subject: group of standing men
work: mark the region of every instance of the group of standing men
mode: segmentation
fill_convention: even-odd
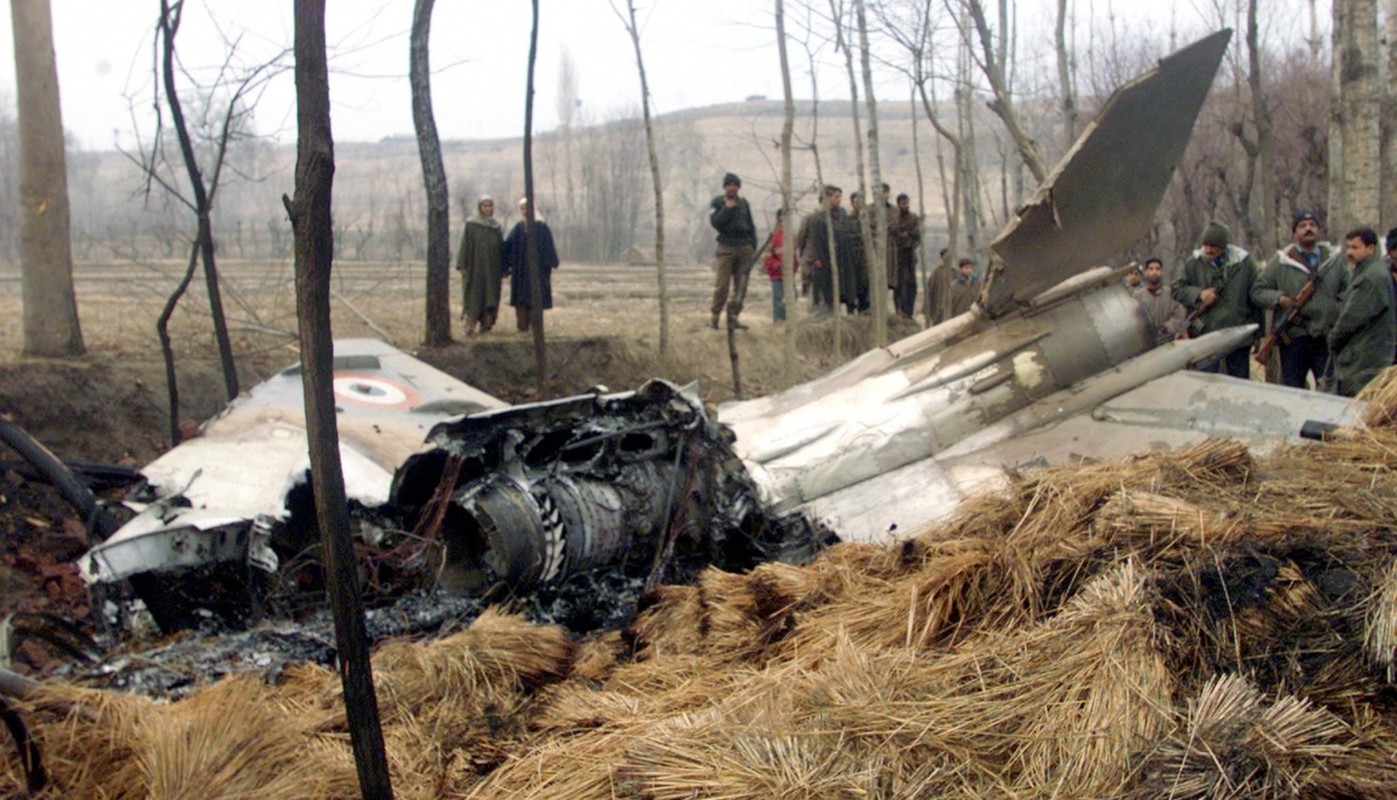
[[[503,277],[510,276],[510,305],[515,308],[517,329],[522,332],[530,330],[533,311],[533,287],[529,268],[527,227],[528,201],[522,198],[518,205],[519,219],[506,237],[495,215],[495,203],[489,195],[482,195],[477,200],[475,213],[466,220],[456,261],[456,269],[462,273],[463,289],[463,317],[466,321],[466,336],[471,337],[489,332],[494,326],[497,318]],[[552,308],[551,273],[560,264],[551,231],[540,215],[535,214],[532,225],[538,264],[538,285],[541,310]]]
[[[1274,325],[1283,327],[1278,346],[1281,382],[1292,387],[1332,385],[1337,394],[1351,397],[1393,361],[1397,345],[1397,304],[1394,300],[1397,262],[1397,228],[1388,233],[1384,259],[1374,230],[1363,226],[1346,232],[1342,250],[1320,239],[1320,220],[1311,212],[1298,212],[1292,219],[1292,242],[1274,253],[1260,269],[1248,251],[1231,242],[1230,230],[1219,222],[1210,223],[1203,232],[1201,246],[1186,260],[1169,293],[1162,291],[1163,264],[1156,258],[1146,262],[1142,284],[1135,291],[1161,339],[1204,334],[1236,325],[1263,324],[1266,312],[1271,311]],[[1221,358],[1219,370],[1238,378],[1249,378],[1252,348],[1245,344]]]
[[[823,186],[818,208],[802,220],[794,241],[797,251],[792,266],[811,296],[812,318],[830,317],[837,302],[850,314],[867,314],[870,309],[870,276],[864,245],[863,226],[876,231],[876,206],[860,206],[857,193],[851,196],[852,211],[843,209],[843,190],[836,185]],[[738,318],[743,308],[750,270],[757,250],[756,231],[748,203],[740,195],[741,179],[731,172],[723,176],[723,194],[714,198],[710,206],[710,224],[717,230],[716,279],[709,326],[717,330],[725,309],[731,328],[746,329]],[[904,193],[897,196],[895,205],[889,202],[890,186],[882,184],[882,200],[887,217],[886,274],[896,313],[907,320],[913,317],[917,295],[916,252],[921,240],[921,220],[910,211],[910,199]],[[786,320],[781,261],[786,243],[784,221],[778,213],[777,225],[761,252],[765,272],[772,283],[774,322]]]
[[[1274,253],[1260,269],[1248,251],[1233,243],[1227,226],[1211,221],[1171,287],[1164,286],[1164,263],[1156,257],[1145,262],[1135,294],[1161,342],[1247,324],[1263,325],[1269,311],[1278,331],[1281,382],[1296,388],[1331,386],[1339,395],[1352,396],[1397,358],[1397,227],[1387,234],[1385,259],[1373,228],[1357,227],[1346,233],[1342,250],[1320,239],[1320,220],[1312,212],[1299,212],[1292,218],[1292,242]],[[822,189],[818,208],[803,219],[794,241],[797,251],[793,266],[810,292],[813,319],[831,315],[837,302],[850,314],[869,311],[869,274],[864,244],[865,229],[874,230],[875,206],[860,207],[856,193],[849,213],[842,208],[843,189],[829,184]],[[717,231],[717,272],[709,325],[716,330],[725,309],[730,328],[747,328],[739,321],[757,248],[756,228],[738,176],[728,172],[723,179],[724,192],[711,201],[710,223]],[[882,184],[882,199],[887,215],[887,275],[897,315],[911,320],[917,295],[916,252],[922,236],[920,219],[910,211],[908,196],[898,195],[895,206],[888,202],[889,186]],[[967,311],[980,291],[973,260],[961,259],[951,280],[938,284],[946,296],[928,297],[932,324]],[[782,255],[786,241],[781,215],[762,252],[765,271],[772,284],[774,321],[785,321]],[[1222,356],[1216,368],[1234,377],[1249,378],[1253,347],[1244,345]]]

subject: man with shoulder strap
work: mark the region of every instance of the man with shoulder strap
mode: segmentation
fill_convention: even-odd
[[[1314,282],[1314,292],[1292,321],[1278,348],[1282,381],[1286,386],[1306,388],[1308,375],[1312,375],[1317,387],[1325,374],[1329,356],[1327,337],[1339,313],[1341,296],[1348,283],[1348,274],[1343,253],[1329,243],[1319,240],[1320,224],[1314,213],[1302,211],[1295,214],[1292,221],[1293,243],[1275,253],[1266,263],[1251,292],[1251,300],[1257,308],[1272,309],[1276,319],[1295,303],[1307,284]]]
[[[1250,299],[1257,274],[1255,262],[1246,250],[1230,242],[1230,232],[1226,226],[1216,221],[1208,224],[1203,233],[1201,245],[1184,264],[1179,278],[1172,286],[1172,297],[1189,309],[1189,320],[1196,328],[1193,333],[1204,334],[1229,327],[1259,323],[1261,315]],[[1222,372],[1236,378],[1248,379],[1250,367],[1250,347],[1245,344],[1222,357],[1219,365]],[[1216,366],[1205,371],[1219,371]]]

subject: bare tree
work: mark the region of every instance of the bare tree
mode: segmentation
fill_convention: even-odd
[[[563,168],[565,190],[562,217],[555,226],[567,234],[576,223],[577,218],[574,179],[574,130],[581,102],[578,95],[579,88],[576,67],[568,49],[564,45],[560,57],[555,110],[558,116],[563,148]],[[576,243],[569,238],[563,241],[564,249],[576,251]]]
[[[957,260],[963,202],[962,194],[963,178],[973,170],[964,163],[968,153],[959,134],[951,129],[940,116],[935,98],[931,55],[933,31],[932,11],[934,0],[922,0],[919,4],[910,7],[910,16],[897,16],[886,3],[877,7],[884,32],[905,50],[908,57],[905,62],[894,62],[908,77],[912,85],[912,114],[916,116],[918,104],[938,136],[938,159],[943,207],[948,227],[947,255],[927,274],[925,236],[920,244],[923,269],[922,281],[926,291],[924,305],[928,325],[944,320],[948,310],[948,287],[950,268]],[[940,148],[940,141],[945,141],[952,149],[953,167],[948,178]],[[919,215],[926,220],[919,157],[918,160]],[[916,155],[916,124],[913,120],[914,155]]]
[[[200,249],[215,336],[228,401],[236,398],[239,390],[238,379],[222,303],[212,229],[212,213],[217,184],[217,166],[212,183],[213,192],[205,181],[186,122],[176,84],[175,53],[175,39],[183,17],[183,1],[171,4],[170,0],[161,0],[157,28],[160,44],[160,71],[166,100],[189,181],[192,197],[188,202],[197,218],[196,241]],[[231,125],[232,109],[237,106],[236,98],[229,104],[230,114],[225,119],[225,134],[221,143],[217,163],[220,167],[227,140],[227,127]],[[147,174],[153,178],[157,175],[154,166],[156,158],[153,149],[150,159],[151,168]],[[152,146],[158,149],[161,138],[158,131]],[[255,70],[251,80],[261,70]]]
[[[881,190],[883,182],[879,146],[877,105],[874,93],[866,13],[864,0],[853,0],[859,38],[864,95],[868,117],[867,144],[872,185],[866,199],[872,211],[873,232],[867,258],[872,303],[874,344],[878,347],[887,346],[888,262],[888,223],[887,206]]]
[[[1372,224],[1378,220],[1381,171],[1380,158],[1380,116],[1382,91],[1378,67],[1377,0],[1333,0],[1333,86],[1330,109],[1329,160],[1330,164],[1329,215],[1331,226],[1350,227],[1360,224]]]
[[[546,345],[542,296],[540,259],[535,231],[536,204],[533,173],[533,102],[539,19],[539,0],[531,0],[531,23],[527,67],[525,118],[523,142],[523,160],[525,191],[524,231],[525,235],[525,266],[528,276],[530,300],[530,322],[533,338],[537,390],[540,397],[544,394],[547,370]]]
[[[795,302],[794,267],[795,238],[791,233],[795,220],[792,180],[792,147],[795,111],[785,28],[785,12],[783,0],[776,0],[774,14],[783,92],[783,121],[780,140],[781,158],[782,227],[783,237],[781,257],[782,301],[787,309],[783,343],[784,382],[789,386],[795,382],[795,316],[791,311]]]
[[[665,253],[664,214],[664,191],[656,143],[656,137],[649,104],[650,97],[640,42],[640,34],[636,19],[634,0],[626,0],[626,14],[622,14],[613,1],[612,8],[625,26],[633,45],[641,90],[642,111],[646,138],[647,151],[654,195],[655,211],[655,248],[659,301],[659,360],[662,374],[667,370],[669,351],[669,325],[668,290]]]
[[[1385,10],[1387,54],[1388,58],[1387,79],[1383,101],[1382,126],[1382,145],[1383,151],[1381,224],[1384,229],[1397,225],[1397,0],[1386,0]]]
[[[978,39],[977,60],[990,86],[994,98],[989,107],[1003,122],[1014,142],[1024,162],[1038,183],[1042,183],[1048,174],[1038,144],[1029,134],[1020,119],[1006,75],[1002,48],[997,52],[981,0],[963,0],[973,25],[973,33]],[[1001,36],[1005,34],[1007,20],[999,19]]]
[[[23,316],[23,352],[30,356],[67,357],[84,355],[85,349],[80,327],[73,284],[65,151],[49,2],[45,0],[11,0],[18,106],[20,169],[20,228]]]
[[[429,47],[431,18],[435,0],[415,0],[410,38],[410,80],[413,118],[427,200],[426,231],[427,240],[424,343],[430,346],[442,346],[451,343],[449,194],[432,104],[430,81]]]
[[[367,800],[391,800],[393,795],[377,706],[356,561],[350,531],[338,437],[333,384],[333,345],[330,324],[330,282],[333,253],[331,202],[334,168],[324,22],[325,0],[295,0],[295,49],[298,131],[295,200],[282,196],[295,232],[297,301],[302,357],[302,376],[315,508],[323,545],[323,563],[335,624],[338,661],[348,725],[362,796]]]

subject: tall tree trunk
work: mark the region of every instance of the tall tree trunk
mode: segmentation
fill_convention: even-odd
[[[918,130],[917,88],[914,82],[909,103],[912,149],[917,187],[918,215],[919,220],[924,226],[926,217],[924,179]],[[928,272],[926,260],[926,238],[924,234],[918,241],[917,257],[920,268],[919,285],[925,294],[929,289]],[[925,316],[926,326],[930,325],[929,305],[928,312]]]
[[[888,223],[887,206],[883,197],[876,100],[874,93],[864,0],[854,0],[859,39],[865,102],[868,116],[868,128],[867,145],[872,184],[867,199],[873,209],[873,226],[871,246],[867,258],[873,320],[874,345],[884,348],[888,342],[887,320],[888,292]]]
[[[183,4],[171,5],[169,0],[161,0],[160,28],[162,49],[162,78],[167,103],[189,179],[197,221],[197,233],[214,330],[228,401],[235,399],[239,392],[239,383],[221,298],[221,291],[215,257],[212,229],[212,198],[205,184],[187,127],[175,80],[175,40],[182,18]]]
[[[855,149],[858,190],[862,203],[871,202],[866,179],[865,150],[858,107],[860,97],[853,56],[853,48],[845,34],[842,2],[829,0],[832,18],[836,27],[837,49],[843,50],[846,70],[850,87],[850,111]],[[865,263],[872,254],[872,233],[867,224],[867,216],[859,209],[855,209],[851,203],[848,211],[855,214],[863,242],[863,251]],[[835,275],[836,320],[839,316],[838,303],[843,301],[855,304],[856,298],[843,298],[837,271]],[[858,285],[856,280],[851,285]]]
[[[433,110],[430,81],[429,50],[431,19],[435,0],[415,0],[410,40],[410,80],[413,118],[426,195],[427,216],[426,220],[427,236],[424,343],[429,346],[443,346],[451,342],[450,283],[449,192]]]
[[[1388,67],[1382,118],[1382,138],[1383,156],[1380,224],[1384,230],[1397,226],[1397,0],[1386,0],[1385,8]]]
[[[540,398],[544,397],[547,369],[542,290],[542,273],[535,230],[536,209],[533,173],[532,144],[534,85],[539,19],[539,0],[531,0],[532,20],[527,70],[523,164],[524,172],[526,205],[525,212],[525,262],[529,277],[530,307],[530,324],[533,335],[537,389]]]
[[[830,270],[832,286],[838,287],[838,262],[831,213],[824,194],[826,185],[818,143],[819,102],[818,75],[814,53],[807,43],[806,50],[812,91],[810,147],[815,168],[817,184],[817,212],[823,214],[830,262],[825,268]],[[831,294],[831,315],[833,346],[833,357],[836,363],[842,363],[842,342],[841,319],[833,299],[837,294],[837,287]],[[814,284],[812,275],[812,312],[814,309]]]
[[[792,145],[795,111],[785,29],[784,0],[775,0],[775,23],[783,92],[783,122],[780,139],[781,157],[781,177],[783,242],[781,256],[782,298],[786,311],[785,328],[783,332],[783,367],[784,385],[794,385],[796,360],[795,345],[795,270],[794,265],[796,220],[792,187]]]
[[[11,0],[12,29],[16,72],[20,160],[20,252],[22,269],[23,353],[28,356],[51,357],[82,356],[85,352],[73,287],[69,205],[63,131],[49,0]]]
[[[642,95],[642,108],[655,205],[655,251],[659,299],[659,356],[661,372],[666,373],[668,368],[669,344],[668,278],[666,268],[664,222],[663,186],[655,134],[649,103],[650,96],[635,13],[635,0],[627,0],[627,14],[622,20],[632,40]]]
[[[1336,230],[1377,223],[1379,213],[1380,151],[1381,133],[1379,120],[1382,92],[1377,65],[1378,49],[1377,0],[1333,0],[1333,80],[1329,129],[1330,158],[1329,203],[1330,228]]]
[[[298,129],[295,201],[283,197],[295,234],[296,287],[307,429],[315,506],[323,547],[323,564],[335,623],[338,665],[341,676],[346,714],[362,797],[373,800],[391,800],[392,792],[375,694],[357,568],[350,532],[338,439],[333,382],[333,344],[330,325],[330,284],[333,249],[331,204],[334,164],[324,26],[325,0],[296,0],[294,42]]]
[[[1274,150],[1269,106],[1265,96],[1261,61],[1262,53],[1259,41],[1258,0],[1248,0],[1246,42],[1248,54],[1248,87],[1251,99],[1256,155],[1253,222],[1251,227],[1261,234],[1261,238],[1251,240],[1253,248],[1269,250],[1277,245],[1277,211],[1274,200],[1274,179],[1271,167]]]
[[[1078,114],[1074,84],[1072,79],[1071,68],[1072,54],[1068,47],[1066,33],[1069,17],[1069,0],[1058,0],[1055,33],[1055,45],[1058,76],[1061,95],[1061,108],[1063,120],[1063,130],[1064,152],[1074,144],[1077,137],[1077,126]]]

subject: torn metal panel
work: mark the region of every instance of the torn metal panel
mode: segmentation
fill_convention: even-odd
[[[179,569],[247,558],[251,522],[260,518],[279,520],[288,517],[287,496],[305,481],[309,463],[300,368],[294,365],[260,384],[202,427],[199,435],[170,450],[141,470],[147,485],[125,503],[138,514],[79,561],[80,571],[89,583],[118,581],[142,572]],[[334,384],[347,497],[363,505],[378,505],[387,500],[394,469],[419,448],[431,426],[461,413],[502,407],[506,404],[376,340],[343,340],[336,343]]]

